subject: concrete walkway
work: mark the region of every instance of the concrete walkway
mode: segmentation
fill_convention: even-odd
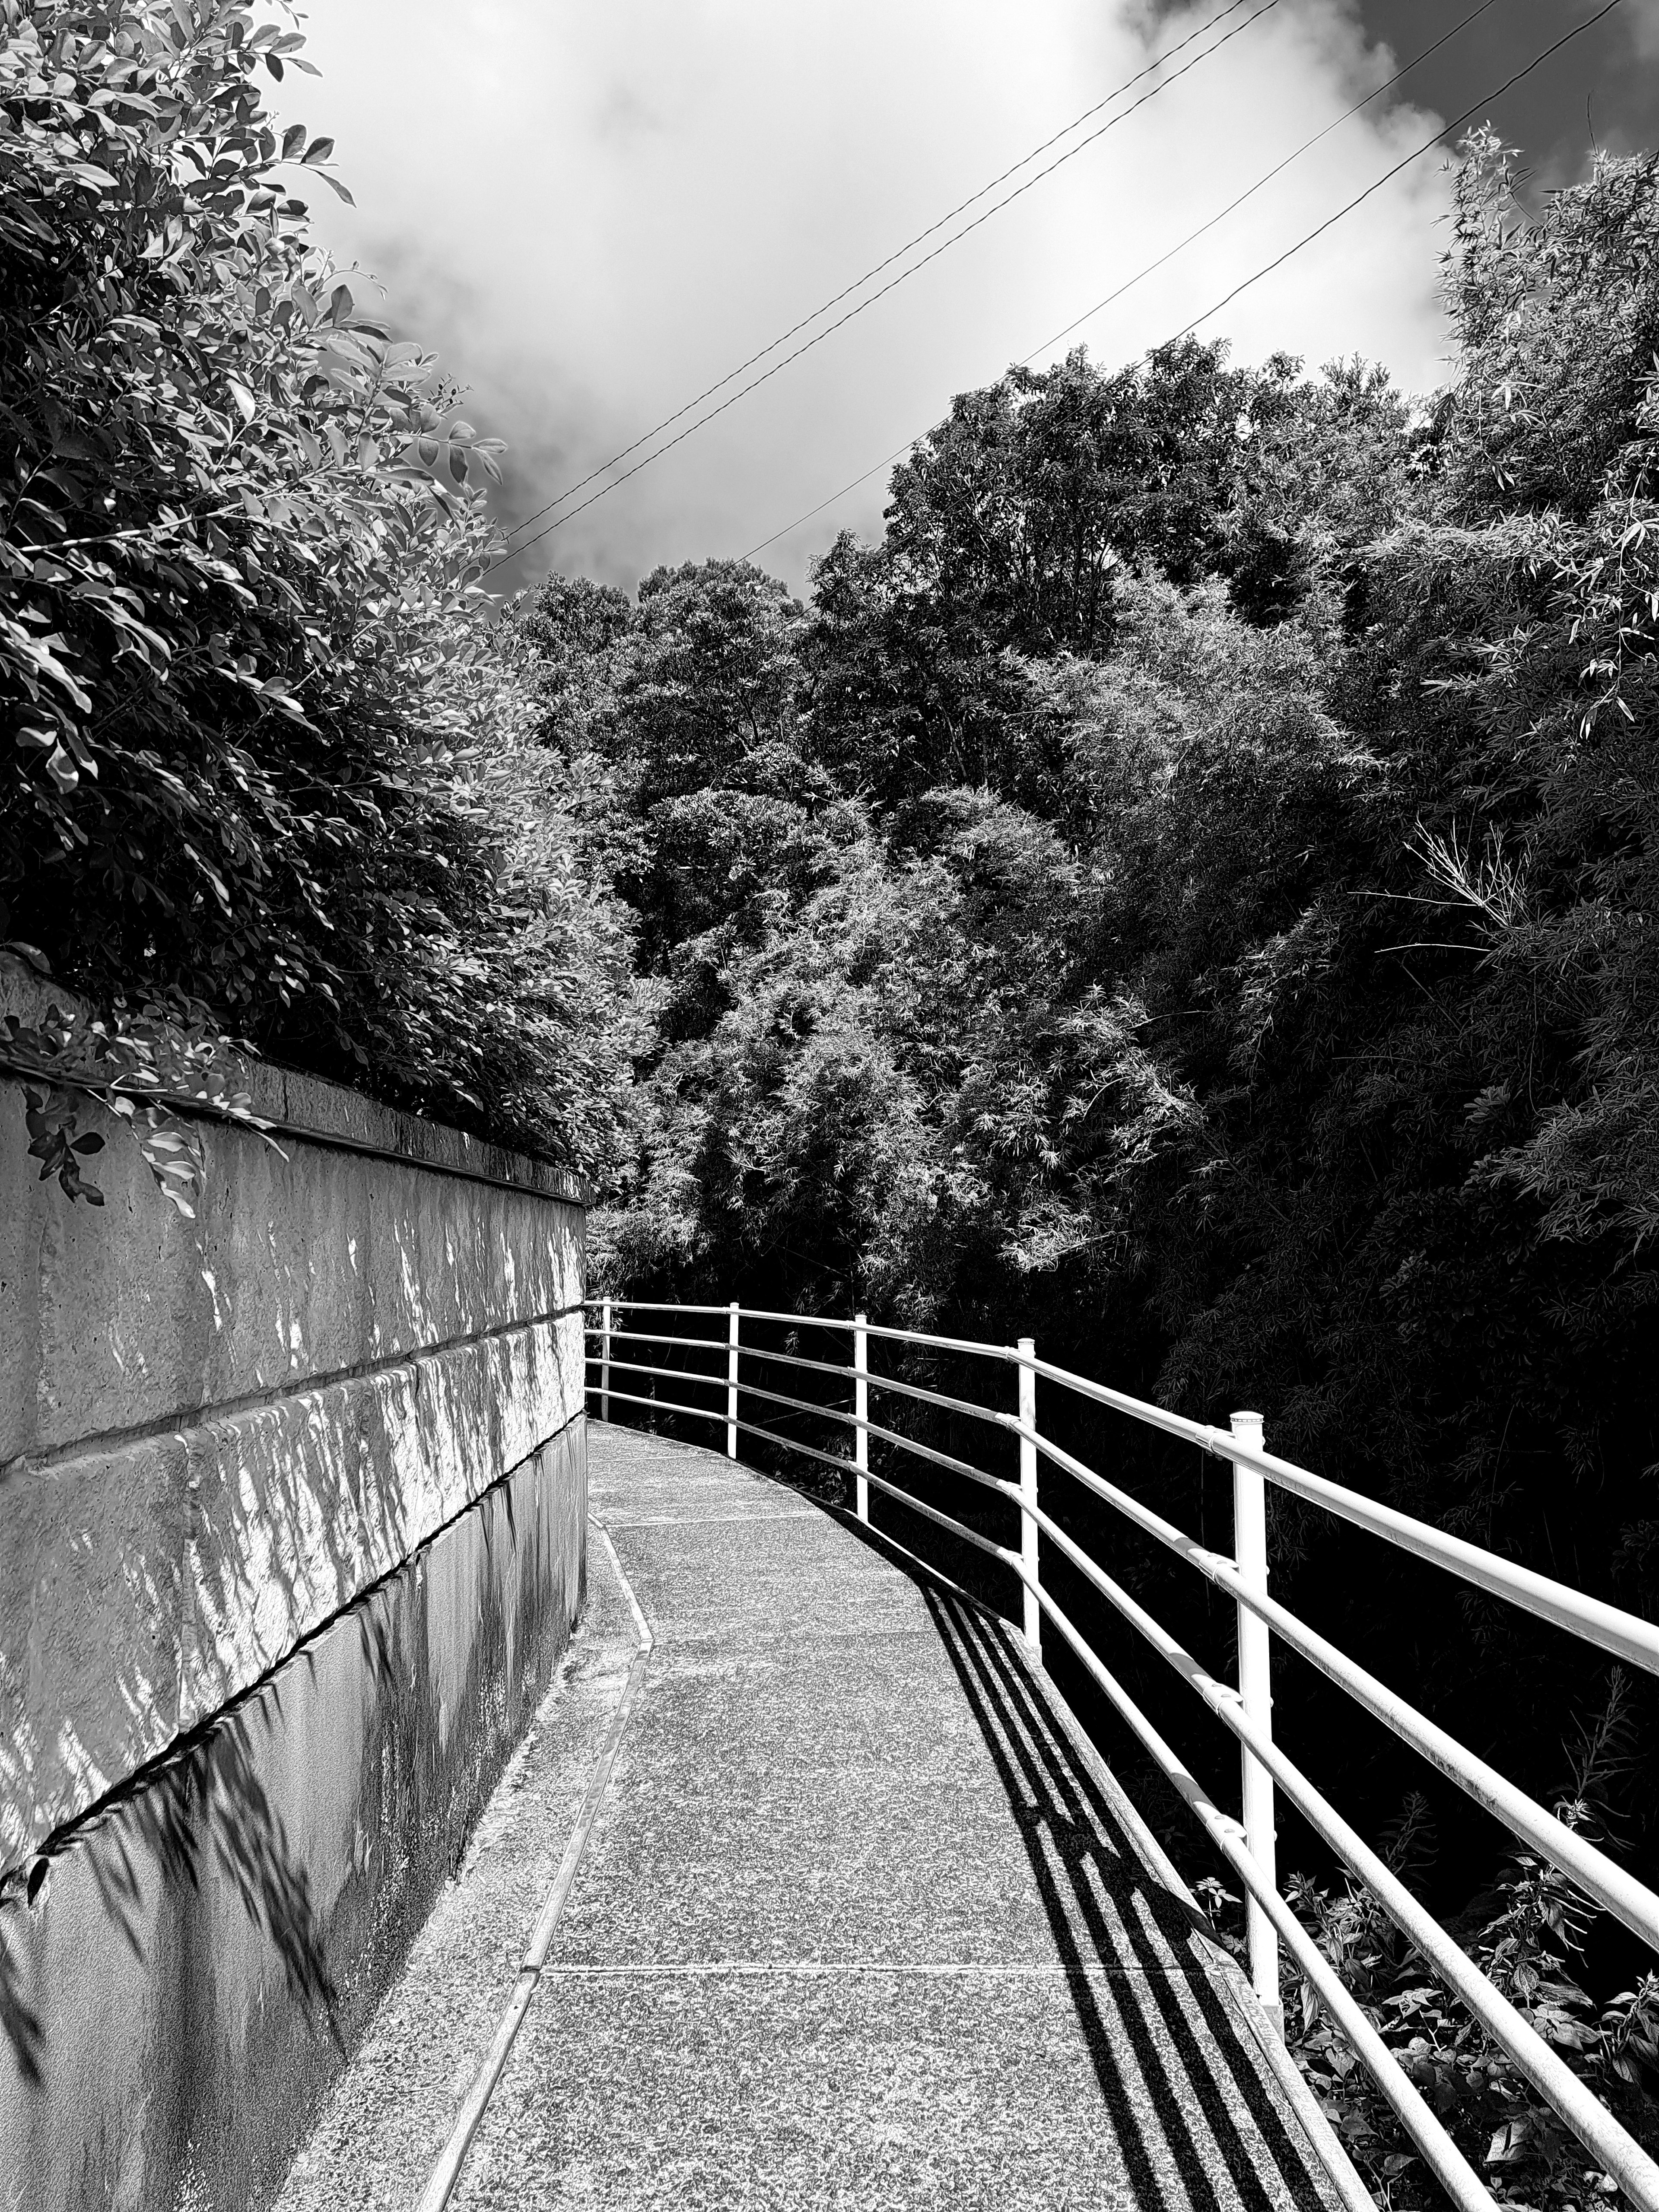
[[[1250,2025],[1236,1976],[1200,1937],[1108,1776],[1073,1746],[1016,1639],[922,1588],[828,1513],[711,1454],[596,1425],[591,1433],[592,1501],[650,1627],[654,1644],[542,1978],[451,2203],[471,2212],[635,2207],[899,2208],[1307,2208],[1335,2206],[1294,2098]],[[568,1674],[483,1823],[477,1843],[289,2183],[281,2212],[413,2205],[500,2015],[639,1640],[602,1540],[592,1543],[591,1613]]]

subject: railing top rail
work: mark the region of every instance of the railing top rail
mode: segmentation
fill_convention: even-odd
[[[610,1308],[614,1311],[670,1312],[704,1316],[728,1316],[730,1305],[710,1305],[685,1304],[676,1301],[644,1301],[590,1297],[582,1301],[586,1310]]]
[[[997,1346],[984,1341],[949,1337],[874,1323],[856,1324],[853,1317],[823,1316],[741,1307],[740,1317],[792,1326],[849,1331],[860,1325],[866,1337],[902,1342],[930,1348],[952,1351],[1017,1364],[1022,1357],[1013,1346]],[[614,1311],[672,1311],[694,1315],[726,1315],[730,1308],[720,1306],[706,1307],[613,1299],[609,1301],[590,1298],[584,1303],[590,1308],[609,1303]]]
[[[623,1347],[656,1344],[684,1350],[702,1350],[726,1352],[729,1350],[729,1337],[686,1336],[677,1333],[659,1332],[635,1328],[618,1337],[613,1331],[613,1339]],[[602,1328],[591,1326],[584,1332],[589,1335],[603,1335]],[[712,1376],[705,1379],[724,1381]]]
[[[1195,1444],[1208,1454],[1255,1469],[1276,1486],[1649,1672],[1659,1674],[1659,1626],[1343,1486],[1276,1455],[1243,1443],[1231,1431],[1191,1420],[1041,1360],[1029,1360],[1035,1372],[1086,1398]]]
[[[1218,1430],[1213,1449],[1260,1471],[1276,1485],[1648,1672],[1659,1674],[1659,1625],[1593,1596],[1257,1449],[1238,1445]]]

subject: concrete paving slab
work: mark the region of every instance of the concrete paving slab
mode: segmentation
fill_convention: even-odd
[[[842,1974],[551,1979],[544,1983],[454,2202],[468,2212],[635,2211],[635,2208],[940,2208],[1057,2212],[1234,2206],[1312,2212],[1320,2197],[1238,2087],[1194,2066],[1145,1988],[1098,1977]]]
[[[617,1457],[594,1478],[591,1495],[595,1512],[613,1529],[640,1521],[709,1520],[735,1510],[746,1519],[769,1513],[785,1516],[811,1514],[811,1507],[786,1489],[770,1485],[758,1496],[752,1471],[723,1460],[716,1454],[656,1438],[646,1438],[647,1449],[636,1451],[622,1441],[614,1446]],[[688,1489],[686,1452],[694,1452],[697,1468],[695,1490]],[[615,1439],[634,1438],[637,1431],[607,1428],[603,1433]]]
[[[649,1730],[649,1771],[694,1792],[726,1787],[720,1778],[899,1765],[942,1774],[960,1770],[965,1747],[978,1744],[980,1730],[959,1695],[919,1696],[914,1674],[917,1629],[908,1626],[858,1639],[831,1634],[813,1639],[770,1640],[732,1653],[710,1643],[665,1644],[654,1658],[650,1682],[637,1717]],[[646,1746],[636,1741],[632,1756],[644,1763]]]
[[[827,1513],[807,1519],[763,1511],[738,1518],[729,1505],[724,1513],[704,1519],[623,1522],[614,1532],[618,1554],[647,1617],[675,1644],[718,1643],[723,1650],[830,1636],[859,1639],[899,1632],[929,1636],[930,1621],[919,1590],[877,1554],[865,1550]]]
[[[1027,1796],[1012,1806],[953,1675],[942,1670],[917,1695],[886,1745],[871,1730],[850,1745],[842,1706],[830,1733],[851,1755],[813,1759],[803,1733],[817,1685],[811,1647],[790,1669],[717,1685],[676,1675],[647,1685],[617,1765],[617,1789],[596,1825],[586,1862],[562,1920],[559,1957],[710,1960],[729,1954],[736,1914],[750,1956],[1050,1960],[1054,1956],[1054,1911],[1063,1912],[1080,1944],[1107,1942],[1140,1966],[1133,1910],[1146,1906],[1146,1871],[1122,1844]],[[726,1734],[703,1725],[711,1703],[730,1727],[732,1689],[753,1695],[754,1731],[740,1758],[727,1759]],[[951,1733],[928,1730],[948,1699]],[[781,1747],[775,1770],[765,1763],[771,1746]]]

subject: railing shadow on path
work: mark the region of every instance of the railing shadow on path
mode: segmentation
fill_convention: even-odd
[[[1225,2201],[1192,2132],[1189,2099],[1200,2106],[1237,2204],[1261,2212],[1286,2201],[1313,2212],[1328,2201],[1311,2179],[1310,2150],[1292,2138],[1269,2087],[1243,2051],[1241,2026],[1199,1960],[1185,1971],[1189,1938],[1208,1928],[1200,1911],[1157,1881],[1094,1777],[1066,1740],[1010,1631],[923,1583],[923,1595],[1007,1796],[1070,1989],[1083,2039],[1139,2203],[1165,2202],[1170,2160],[1199,2212],[1222,2212]],[[1259,2134],[1260,2148],[1246,2139],[1218,2076],[1222,2070]],[[1128,2091],[1126,2057],[1143,2081],[1160,2141],[1148,2141],[1147,2112]],[[1272,2188],[1258,2166],[1264,2148],[1280,2187]],[[1196,2008],[1208,2037],[1202,2041],[1182,1996]],[[1116,1898],[1122,1906],[1109,1918],[1103,1900]],[[1112,2021],[1102,1999],[1109,1986]]]

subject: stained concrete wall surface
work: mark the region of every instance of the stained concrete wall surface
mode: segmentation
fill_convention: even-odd
[[[0,1074],[0,2208],[257,2206],[273,2194],[289,2148],[459,1852],[470,1825],[548,1681],[580,1606],[586,1535],[580,1193],[556,1172],[313,1081],[258,1068],[247,1078],[281,1150],[241,1127],[207,1126],[208,1185],[195,1224],[176,1213],[118,1127],[91,1166],[106,1204],[74,1207],[27,1156],[20,1084]],[[44,993],[10,965],[0,969],[0,1007],[37,1018]]]

